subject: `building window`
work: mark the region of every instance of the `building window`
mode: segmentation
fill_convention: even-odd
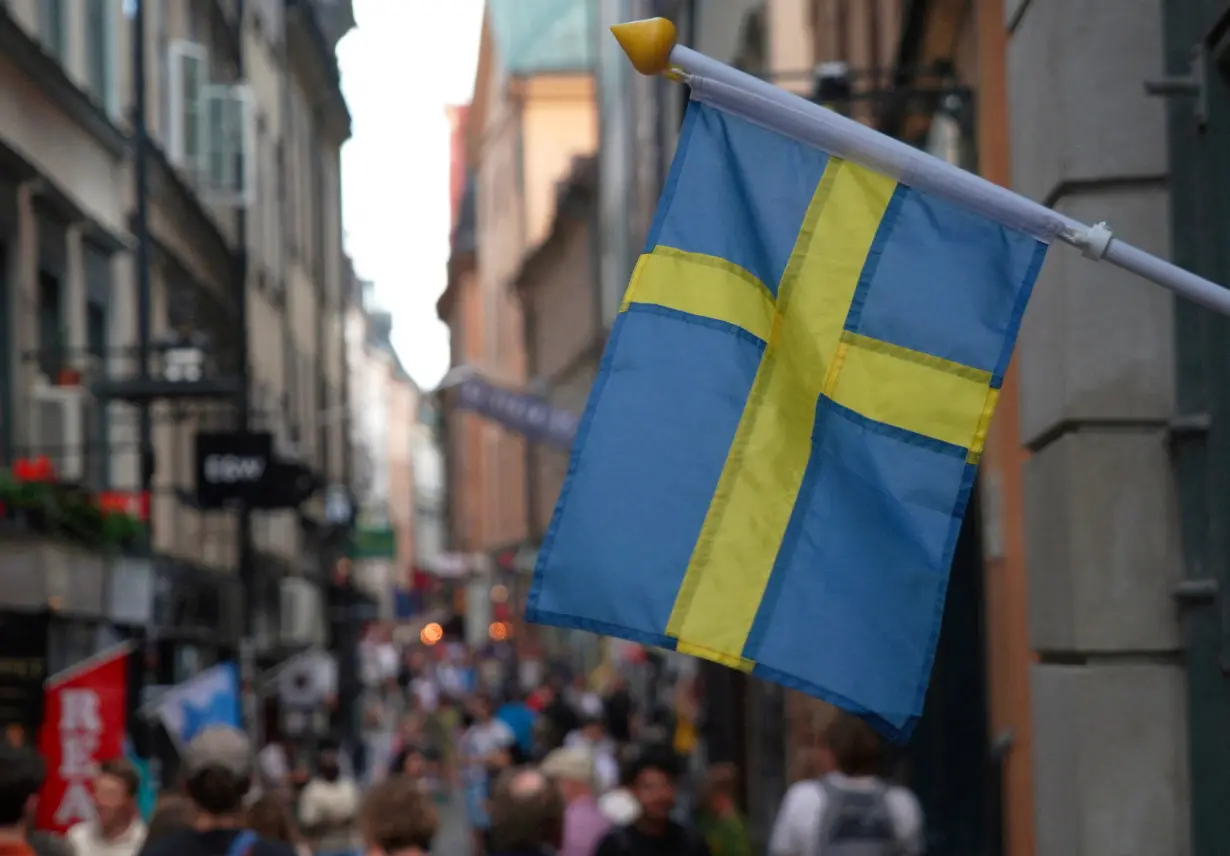
[[[87,243],[83,249],[87,299],[86,310],[86,344],[96,373],[105,373],[109,344],[109,319],[106,307],[110,304],[111,284],[111,259],[105,251]],[[89,408],[88,442],[92,444],[87,451],[88,483],[96,487],[110,487],[110,427],[108,409],[104,401]]]
[[[265,209],[266,215],[269,219],[268,232],[270,243],[270,264],[275,276],[279,281],[283,275],[283,249],[288,231],[285,225],[284,214],[287,202],[286,161],[284,143],[279,139],[273,149],[271,168],[268,170],[271,189]]]
[[[194,180],[199,178],[203,167],[206,142],[206,120],[202,115],[203,93],[208,83],[208,53],[203,46],[188,41],[176,40],[170,44],[168,92],[169,114],[168,153],[171,161],[183,169]]]
[[[86,59],[87,83],[89,91],[110,113],[114,112],[112,21],[110,16],[111,0],[84,0],[86,16]]]
[[[265,215],[272,197],[266,193],[265,154],[268,146],[267,133],[267,121],[263,113],[258,113],[255,124],[256,140],[253,154],[260,164],[261,174],[253,187],[252,203],[257,212],[250,222],[250,242],[255,251],[254,255],[261,271],[269,271],[269,256],[268,247],[270,242],[266,232],[266,222]]]
[[[207,126],[208,152],[208,181],[210,188],[219,194],[219,200],[234,204],[246,198],[253,188],[251,154],[255,148],[256,129],[255,114],[255,103],[250,90],[245,86],[213,85],[203,89]]]
[[[319,410],[316,418],[317,428],[317,441],[316,460],[318,470],[328,478],[332,475],[330,448],[331,430],[332,425],[338,417],[330,407],[334,400],[322,376],[318,382],[318,394],[317,403]]]
[[[41,370],[50,381],[54,382],[61,364],[65,342],[63,326],[63,309],[61,299],[61,283],[58,277],[45,271],[40,271],[38,279],[38,296],[37,300],[39,347],[38,361]]]
[[[39,0],[38,11],[38,21],[40,38],[47,51],[57,58],[62,60],[67,55],[65,9],[64,4],[65,0]]]

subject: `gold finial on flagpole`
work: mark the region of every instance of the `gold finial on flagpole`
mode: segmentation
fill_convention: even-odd
[[[609,28],[636,70],[643,75],[653,76],[666,72],[670,66],[670,54],[676,43],[677,34],[675,26],[670,20],[660,17],[613,25]]]

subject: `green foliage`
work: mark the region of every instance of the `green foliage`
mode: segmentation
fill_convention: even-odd
[[[143,527],[140,521],[128,515],[104,511],[99,508],[94,497],[77,487],[52,481],[25,481],[15,478],[9,469],[0,469],[0,505],[3,518],[23,522],[31,531],[68,539],[86,548],[127,550],[135,546],[142,535]]]

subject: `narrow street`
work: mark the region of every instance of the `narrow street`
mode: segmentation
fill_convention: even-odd
[[[461,791],[457,790],[449,802],[439,806],[439,825],[433,849],[434,856],[470,856],[470,843],[466,824],[464,799]]]

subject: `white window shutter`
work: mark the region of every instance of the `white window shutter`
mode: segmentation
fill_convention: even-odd
[[[209,202],[218,205],[237,207],[250,205],[254,194],[254,181],[256,174],[256,107],[254,93],[248,85],[217,84],[205,87],[203,91],[204,114],[208,131],[207,136],[204,181]]]
[[[204,46],[187,40],[175,40],[170,43],[168,50],[168,72],[169,124],[167,138],[167,149],[170,162],[186,171],[194,181],[201,173],[205,149],[206,129],[203,112],[203,94],[208,82],[208,52]]]

